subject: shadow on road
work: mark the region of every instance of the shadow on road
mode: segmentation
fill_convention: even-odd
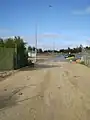
[[[60,65],[53,65],[41,64],[36,64],[32,66],[23,67],[25,68],[20,69],[20,71],[28,71],[31,70],[29,71],[34,70],[38,70],[47,68],[60,67]]]
[[[0,95],[0,110],[2,110],[4,108],[13,107],[11,106],[16,105],[16,101],[17,99],[14,95],[13,98],[11,92],[10,94],[8,93],[4,95]]]

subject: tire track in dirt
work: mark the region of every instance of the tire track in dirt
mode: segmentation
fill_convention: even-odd
[[[69,92],[70,92],[68,96],[70,95],[72,99],[71,98],[72,103],[72,107],[71,105],[72,111],[74,110],[74,112],[73,112],[75,115],[74,114],[75,118],[75,119],[80,120],[89,120],[90,118],[90,114],[89,116],[90,110],[86,105],[87,103],[90,107],[90,102],[87,102],[86,97],[86,95],[80,91],[78,81],[82,79],[81,78],[80,76],[75,76],[73,72],[69,70],[65,70],[63,74],[63,77],[68,81],[66,81],[70,87],[68,88],[70,88],[72,92],[71,93],[69,89],[69,91],[67,90]],[[73,99],[72,97],[73,95]]]
[[[39,83],[41,84],[35,89],[38,90],[39,89],[38,95],[35,97],[37,98],[31,99],[31,104],[34,105],[36,105],[32,107],[30,111],[30,113],[32,114],[32,112],[31,112],[33,108],[33,115],[34,116],[31,115],[31,117],[33,117],[33,118],[33,120],[37,119],[38,120],[42,119],[45,120],[46,120],[45,115],[45,111],[46,107],[44,99],[44,94],[46,90],[49,86],[50,78],[50,70],[46,71],[46,74],[45,74],[43,82]]]
[[[50,70],[46,70],[45,72],[44,79],[37,87],[36,85],[35,91],[37,91],[37,95],[34,96],[30,98],[26,98],[25,100],[17,101],[18,103],[27,101],[28,99],[30,102],[29,101],[30,105],[28,109],[29,109],[30,117],[31,120],[37,120],[35,119],[40,120],[45,120],[45,111],[46,107],[44,99],[44,94],[46,90],[49,86],[50,78],[50,73],[51,75]]]
[[[46,71],[40,71],[42,72],[38,74],[39,76],[40,77],[35,76],[33,80],[36,79],[36,81],[40,81],[38,82],[40,83],[36,82],[37,83],[35,87],[30,94],[30,89],[28,89],[29,86],[26,87],[24,91],[23,89],[24,95],[27,94],[24,98],[22,96],[22,99],[18,99],[18,101],[16,102],[21,103],[11,109],[6,110],[6,113],[10,114],[5,116],[1,114],[1,119],[5,120],[13,119],[17,120],[21,118],[23,120],[27,119],[34,120],[90,120],[90,110],[88,106],[90,106],[90,99],[84,98],[86,97],[81,90],[79,85],[78,82],[80,79],[83,79],[79,76],[78,76],[77,72],[75,72],[76,69],[79,69],[76,67],[77,68],[71,67],[71,69],[67,63],[61,68],[62,67],[48,68],[44,70]],[[16,116],[17,112],[19,112],[18,114],[20,115]],[[72,68],[74,68],[74,71],[73,70]],[[19,91],[14,91],[17,92]],[[16,97],[16,92],[15,95]],[[58,64],[57,66],[59,66]],[[41,78],[40,76],[41,74]],[[27,93],[28,91],[28,95]]]
[[[67,80],[68,78],[68,80],[71,84],[72,86],[73,84],[73,88],[74,86],[77,90],[78,86],[78,78],[81,76],[73,76],[73,73],[69,70],[65,70],[63,74],[63,75]]]
[[[44,94],[46,90],[49,86],[50,79],[51,73],[49,69],[46,70],[46,69],[42,72],[44,72],[42,76],[43,76],[43,79],[41,83],[37,85],[36,86],[33,93],[34,93],[32,97],[27,97],[29,98],[25,97],[27,98],[20,100],[17,99],[16,101],[17,105],[16,107],[20,107],[22,103],[22,106],[23,112],[21,111],[19,111],[18,115],[19,115],[24,117],[22,118],[20,119],[24,120],[26,119],[25,116],[27,116],[28,115],[31,120],[46,120],[45,117],[45,111],[46,107],[44,99]],[[16,96],[17,93],[25,89],[28,89],[26,88],[30,86],[28,85],[29,86],[25,86],[20,88],[13,91],[13,94],[11,98],[14,98],[12,97]],[[13,118],[14,117],[12,116],[9,118]],[[9,116],[7,116],[7,120],[9,117]],[[18,118],[18,116],[16,117],[14,116],[16,118]],[[24,110],[23,108],[24,106]]]

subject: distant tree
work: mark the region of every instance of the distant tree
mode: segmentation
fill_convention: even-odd
[[[4,47],[4,42],[2,38],[0,38],[0,47]]]
[[[26,46],[24,45],[28,44],[22,40],[24,39],[20,38],[20,36],[16,37],[15,35],[14,42],[15,46],[18,46],[16,47],[21,46],[25,48]]]
[[[32,51],[32,47],[30,46],[28,46],[28,51]]]
[[[23,39],[18,36],[17,38],[16,36],[13,38],[8,38],[2,41],[1,39],[1,42],[5,44],[3,45],[8,48],[20,47],[25,49],[27,47],[25,46],[26,44],[23,40]]]
[[[44,49],[44,53],[47,53],[49,51],[45,50]]]
[[[60,52],[64,53],[66,51],[63,49],[61,49]]]
[[[69,53],[70,51],[71,53],[71,50],[69,46],[68,49],[65,51]]]
[[[73,48],[73,53],[77,53],[77,49],[75,48]]]
[[[36,48],[34,47],[32,47],[32,51],[35,51]]]
[[[88,50],[90,50],[90,47],[88,47]]]
[[[8,38],[4,40],[4,43],[5,47],[10,48],[14,48],[15,47],[14,40],[12,38]]]
[[[82,51],[83,46],[81,44],[78,49],[79,52],[83,52]]]
[[[84,48],[88,50],[90,48],[87,46]]]
[[[88,46],[85,47],[86,50],[90,50],[90,47]]]
[[[42,53],[43,52],[41,48],[40,47],[37,51],[39,52],[37,53]]]
[[[83,48],[83,45],[80,44],[80,48]]]
[[[50,50],[47,50],[48,53],[52,53],[54,51]]]

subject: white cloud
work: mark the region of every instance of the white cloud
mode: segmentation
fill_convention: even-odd
[[[53,39],[58,38],[56,39],[60,38],[64,38],[62,37],[64,36],[56,33],[45,33],[43,34],[37,34],[37,40],[39,41],[43,41],[44,37],[46,39],[51,39],[49,40]],[[35,43],[35,38],[36,40],[35,35],[31,35],[29,36],[21,36],[21,38],[22,38],[26,41],[32,44]]]
[[[55,34],[51,33],[45,33],[37,36],[39,37],[37,38],[60,38],[61,36],[62,35],[58,34],[53,33]]]
[[[5,39],[10,38],[14,38],[14,36],[7,36],[9,37],[4,36],[3,38],[3,36],[0,38]]]
[[[74,10],[72,13],[76,15],[86,15],[90,14],[90,6],[88,6],[88,7],[82,10]]]
[[[39,34],[37,35],[38,37],[37,41],[38,39],[38,48],[49,49],[53,49],[53,41],[52,40],[54,40],[55,44],[55,48],[58,49],[66,48],[70,47],[71,48],[79,46],[81,44],[84,46],[88,45],[86,44],[90,45],[90,39],[88,39],[89,37],[88,35],[87,38],[84,38],[88,40],[77,41],[77,44],[74,39],[73,41],[73,37],[67,35],[55,33],[45,33],[43,34]],[[32,35],[28,36],[20,36],[22,39],[23,37],[23,39],[28,45],[35,46],[35,35]],[[10,36],[6,37],[1,37],[4,39],[8,38],[12,38],[15,36]],[[50,40],[52,41],[50,42],[46,41],[45,43],[45,39],[43,42],[44,37],[46,40]],[[58,42],[59,41],[61,42]]]
[[[59,34],[55,33],[45,33],[43,34],[37,34],[37,38],[39,39],[46,38],[58,38],[63,37]],[[22,38],[28,38],[35,39],[35,35],[32,35],[30,36],[25,37],[25,36]]]
[[[51,39],[49,40],[53,39],[63,37],[62,35],[55,33],[46,33],[42,34],[37,34],[37,40],[40,41],[38,42],[42,44],[43,42],[44,37],[46,39]],[[36,40],[35,35],[25,36],[21,36],[20,34],[20,36],[24,41],[33,46],[34,44],[35,46],[35,38]],[[1,38],[5,39],[8,38],[14,38],[14,36],[2,36]]]

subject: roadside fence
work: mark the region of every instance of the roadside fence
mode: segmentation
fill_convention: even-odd
[[[83,49],[82,52],[82,57],[85,65],[89,67],[90,67],[90,50],[87,50]]]

